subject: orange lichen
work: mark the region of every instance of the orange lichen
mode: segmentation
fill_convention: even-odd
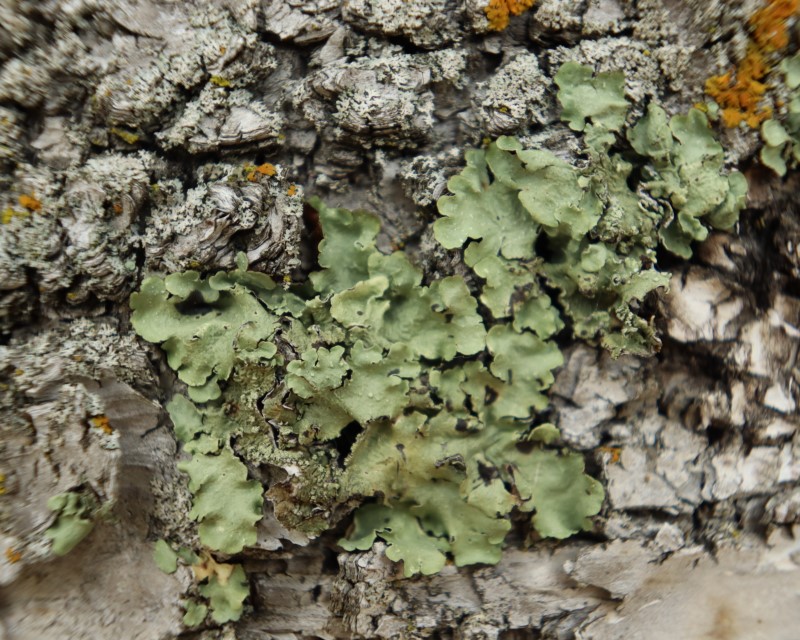
[[[766,0],[766,4],[756,11],[748,21],[751,31],[751,40],[745,57],[736,68],[724,74],[710,77],[706,82],[705,91],[721,108],[721,120],[726,127],[736,127],[743,123],[752,128],[756,128],[772,116],[771,107],[761,104],[768,87],[763,81],[773,66],[772,55],[787,46],[789,40],[788,31],[788,20],[797,13],[799,0]]]
[[[264,163],[256,167],[254,170],[263,175],[274,176],[277,171],[274,165],[270,163]]]
[[[748,22],[752,30],[752,37],[758,47],[765,51],[776,51],[784,48],[788,45],[789,37],[788,20],[798,12],[798,0],[770,0],[767,4],[753,13]]]
[[[768,86],[762,82],[770,69],[759,50],[751,46],[746,57],[742,61],[736,71],[709,78],[705,86],[706,93],[720,105],[722,122],[727,127],[737,127],[743,122],[752,128],[757,128],[764,121],[772,117],[771,107],[760,105]]]
[[[270,177],[276,175],[277,171],[276,167],[270,163],[264,163],[258,166],[248,166],[244,168],[248,171],[247,176],[247,180],[253,182],[257,180],[257,174],[269,176]]]
[[[7,547],[4,553],[6,558],[9,563],[14,564],[19,562],[22,558],[22,553],[18,551],[11,547]]]
[[[291,196],[295,196],[297,192],[297,188],[295,184],[291,184],[288,189],[287,191],[287,195]]]
[[[609,458],[608,462],[611,464],[618,464],[620,461],[622,449],[618,447],[605,446],[601,446],[597,449],[603,453],[608,454]]]
[[[533,6],[535,0],[490,0],[484,11],[489,22],[489,30],[500,31],[504,29],[508,26],[510,15],[518,16]]]
[[[108,416],[103,415],[91,417],[89,421],[93,428],[98,429],[104,433],[108,435],[113,434],[113,429],[110,424]]]
[[[11,207],[7,207],[0,212],[0,223],[4,224],[8,224],[15,218],[24,218],[28,216],[33,212],[41,211],[42,203],[32,194],[23,194],[18,197],[18,203],[24,210],[16,210]]]
[[[28,195],[23,194],[18,197],[18,201],[21,206],[30,211],[33,212],[39,211],[41,208],[41,203],[32,193]]]
[[[115,214],[120,215],[123,211],[123,207],[121,203],[120,202],[117,202],[113,203],[112,208]]]

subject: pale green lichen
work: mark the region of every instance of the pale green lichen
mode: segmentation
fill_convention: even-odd
[[[629,107],[624,95],[625,75],[619,71],[594,75],[591,68],[571,61],[561,66],[554,79],[559,88],[558,99],[562,107],[561,119],[568,123],[572,130],[582,132],[588,126],[598,126],[610,131],[618,131],[624,124]]]
[[[261,512],[260,484],[247,478],[247,464],[275,469],[267,495],[284,525],[315,536],[356,506],[353,532],[340,544],[348,550],[366,549],[379,537],[388,543],[387,557],[403,562],[406,575],[439,571],[450,555],[457,565],[498,562],[513,510],[531,513],[533,527],[543,536],[563,538],[590,527],[604,500],[601,484],[585,474],[582,456],[559,447],[559,429],[539,418],[548,405],[547,392],[563,359],[557,341],[569,329],[574,336],[601,344],[614,353],[652,354],[660,345],[650,319],[640,316],[642,300],[669,279],[655,268],[658,243],[683,256],[709,226],[730,228],[743,204],[743,178],[722,173],[722,154],[699,111],[670,119],[655,105],[623,136],[628,111],[623,78],[569,64],[556,75],[565,121],[584,135],[586,160],[575,164],[507,137],[466,155],[467,167],[448,183],[451,194],[440,199],[434,235],[445,249],[463,249],[464,260],[480,280],[477,299],[461,277],[451,276],[423,284],[423,274],[401,250],[385,255],[374,246],[380,223],[371,214],[328,207],[314,200],[323,233],[317,270],[307,283],[284,290],[263,274],[249,272],[242,253],[235,270],[204,277],[194,272],[147,278],[131,301],[133,327],[146,339],[161,343],[194,403],[178,395],[168,405],[177,436],[192,459],[180,465],[189,475],[202,543],[232,554],[255,542],[255,524]],[[204,589],[215,611],[224,599],[210,581]]]
[[[199,522],[199,533],[201,542],[212,549],[228,553],[238,553],[246,546],[254,544],[256,537],[255,523],[262,518],[262,489],[258,482],[247,479],[247,468],[233,453],[230,447],[230,437],[239,431],[238,425],[226,417],[221,409],[209,407],[201,411],[185,397],[175,396],[167,406],[175,428],[176,434],[184,446],[184,450],[192,454],[192,458],[177,465],[190,477],[189,487],[193,494],[193,504],[190,516]]]
[[[674,116],[669,120],[663,109],[651,103],[646,115],[627,134],[635,151],[650,160],[645,166],[645,179],[642,185],[643,190],[663,205],[665,213],[658,235],[665,248],[684,258],[691,258],[691,241],[703,241],[708,235],[708,228],[729,229],[736,223],[747,193],[747,181],[741,173],[731,172],[728,176],[722,173],[724,162],[723,148],[714,138],[705,115],[697,109],[691,109],[686,116]]]
[[[218,562],[206,552],[201,558],[188,548],[180,548],[176,551],[164,540],[158,540],[154,545],[153,556],[156,566],[165,573],[172,574],[178,569],[178,559],[191,566],[199,583],[197,590],[207,603],[190,600],[183,601],[185,612],[183,620],[185,627],[196,627],[203,623],[209,611],[213,620],[220,624],[239,619],[243,608],[243,604],[249,593],[249,584],[241,565],[234,565]]]
[[[535,512],[543,535],[566,536],[588,526],[588,517],[600,509],[603,493],[599,483],[584,474],[582,457],[527,437],[534,410],[546,407],[545,392],[563,358],[555,344],[544,339],[558,326],[554,309],[526,304],[518,330],[509,324],[494,326],[487,332],[475,301],[462,279],[450,277],[423,286],[421,273],[401,251],[385,256],[375,248],[376,219],[368,214],[329,208],[315,202],[326,239],[321,255],[341,241],[339,234],[360,240],[346,244],[358,257],[352,261],[334,261],[311,279],[316,290],[263,296],[274,289],[243,269],[205,279],[185,277],[196,286],[193,292],[173,287],[171,293],[149,281],[142,286],[149,296],[133,298],[133,326],[147,334],[141,325],[185,312],[198,327],[203,314],[218,319],[217,304],[238,306],[247,310],[255,303],[271,316],[262,323],[225,324],[225,336],[253,330],[251,344],[278,343],[291,349],[268,349],[273,358],[254,358],[237,340],[227,340],[225,362],[235,361],[231,370],[261,380],[261,393],[248,399],[236,394],[235,374],[220,399],[200,407],[177,395],[168,406],[179,438],[193,458],[180,466],[191,473],[190,489],[196,494],[193,514],[199,517],[217,505],[218,531],[237,536],[234,547],[251,544],[254,510],[247,508],[242,519],[231,505],[247,503],[245,491],[240,502],[211,462],[221,456],[245,472],[227,445],[235,434],[241,454],[253,462],[287,467],[297,457],[310,464],[310,450],[328,452],[312,462],[329,469],[328,492],[319,487],[317,475],[300,473],[291,481],[291,492],[278,485],[268,493],[286,523],[314,534],[331,524],[324,518],[306,521],[308,512],[327,512],[358,499],[379,497],[381,511],[404,526],[402,538],[393,538],[385,526],[372,530],[393,541],[390,557],[406,560],[406,574],[441,565],[449,552],[458,564],[497,561],[513,508]],[[336,449],[322,446],[337,441],[346,425],[358,423],[361,433],[343,465],[336,462]],[[230,552],[233,548],[204,528],[201,521],[200,539],[208,546]],[[196,294],[224,283],[238,283],[219,298]],[[253,415],[260,398],[262,414],[278,432],[278,438],[264,437],[268,426]],[[433,544],[439,555],[417,562],[415,554]],[[342,545],[352,549],[364,544],[365,534],[357,533]],[[374,504],[357,517],[360,524],[378,509]],[[185,347],[165,339],[163,348],[183,352]],[[537,333],[526,328],[539,317],[545,318]],[[543,470],[557,478],[557,487],[541,476]],[[235,402],[236,418],[224,408]]]
[[[784,74],[785,85],[790,93],[785,115],[779,119],[769,119],[762,124],[761,132],[764,143],[760,153],[761,162],[780,176],[784,176],[789,167],[797,167],[800,163],[800,53],[794,56],[783,60],[780,67]]]
[[[178,468],[190,476],[189,488],[193,494],[193,503],[190,516],[199,522],[200,540],[209,547],[227,553],[238,553],[246,546],[254,544],[256,540],[255,523],[262,518],[262,491],[259,482],[247,480],[248,470],[226,445],[216,453],[195,453],[189,461],[179,463]]]
[[[170,574],[174,573],[177,569],[177,563],[179,556],[170,546],[165,540],[158,540],[154,545],[153,554],[153,558],[156,565],[159,569],[165,573]]]
[[[200,585],[199,590],[202,595],[208,599],[211,612],[211,618],[217,623],[221,624],[231,621],[238,620],[242,613],[244,601],[249,594],[249,585],[244,571],[241,565],[236,565],[231,574],[223,578],[218,575],[212,575],[206,584]],[[200,615],[201,609],[194,612],[197,619]]]
[[[183,620],[184,625],[191,628],[198,626],[204,622],[208,612],[208,606],[203,603],[199,603],[193,600],[187,600],[183,602],[185,613]]]
[[[94,497],[84,491],[70,491],[50,497],[47,503],[47,508],[56,513],[56,520],[45,532],[45,536],[52,540],[52,552],[59,556],[67,554],[89,534],[94,527],[94,519],[97,513],[98,505]]]

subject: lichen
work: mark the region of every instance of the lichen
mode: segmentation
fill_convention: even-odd
[[[746,54],[737,67],[723,74],[710,77],[705,84],[706,93],[717,103],[721,110],[721,120],[726,127],[736,127],[743,123],[754,129],[772,117],[773,110],[764,100],[769,87],[766,80],[777,59],[777,54],[788,46],[790,21],[798,12],[798,0],[766,0],[763,6],[754,12],[748,20],[750,39]]]
[[[169,407],[178,437],[194,458],[181,468],[203,471],[202,483],[192,477],[191,489],[196,492],[195,501],[214,509],[219,531],[236,536],[236,550],[255,541],[250,510],[245,521],[236,519],[238,499],[208,462],[221,447],[230,465],[247,472],[228,446],[235,433],[237,447],[248,460],[289,469],[302,458],[302,471],[291,480],[291,492],[279,483],[269,489],[276,513],[292,526],[315,534],[332,523],[326,517],[306,520],[306,515],[382,494],[381,507],[411,531],[389,556],[406,560],[406,574],[431,568],[412,559],[418,548],[433,545],[440,549],[435,565],[450,551],[458,564],[497,561],[512,507],[535,512],[544,535],[563,536],[586,527],[603,500],[599,483],[583,474],[581,457],[534,439],[525,440],[524,451],[517,450],[528,432],[532,406],[544,407],[544,395],[530,393],[531,388],[545,389],[553,380],[551,370],[562,362],[558,349],[529,331],[497,326],[487,332],[474,300],[462,279],[452,276],[423,286],[421,273],[401,251],[385,256],[374,247],[379,223],[369,214],[329,208],[315,201],[325,237],[318,257],[322,270],[311,275],[312,287],[289,292],[277,288],[266,275],[247,272],[242,259],[236,272],[221,272],[204,280],[194,274],[149,279],[132,299],[134,327],[148,337],[154,323],[177,335],[162,341],[171,362],[202,334],[202,321],[227,312],[226,338],[218,341],[228,351],[218,359],[229,365],[177,371],[195,389],[230,380],[220,398],[196,406],[183,397],[175,396]],[[362,431],[350,455],[341,463],[334,462],[335,446],[350,423],[360,425]],[[198,321],[192,330],[177,333],[178,322],[162,320],[181,313]],[[246,397],[238,393],[236,374],[261,381]],[[222,548],[221,540],[202,530],[201,541],[212,548]],[[305,469],[315,466],[330,469],[327,483]],[[521,350],[532,357],[524,366],[512,360],[512,354]],[[558,483],[542,485],[540,470],[556,474]],[[270,424],[278,431],[275,441],[265,436]],[[393,466],[405,460],[416,461],[403,470]],[[239,313],[260,304],[262,312]],[[505,487],[517,481],[516,494]],[[496,476],[485,482],[480,473]],[[489,367],[474,357],[482,354]],[[441,513],[454,513],[442,522]]]
[[[752,30],[752,37],[756,45],[764,51],[778,51],[786,47],[789,42],[789,26],[788,21],[798,13],[798,0],[767,0],[763,6],[754,12],[747,22]]]
[[[137,133],[131,131],[120,127],[112,127],[109,132],[113,134],[129,145],[135,145],[139,141],[140,137]]]
[[[183,620],[184,625],[191,628],[201,625],[206,617],[208,612],[208,608],[206,604],[197,602],[193,600],[187,600],[183,602],[185,613]]]
[[[211,554],[204,550],[200,556],[186,548],[179,548],[176,552],[166,540],[158,540],[154,545],[153,558],[156,565],[163,572],[170,574],[177,572],[179,559],[186,565],[190,565],[196,581],[196,590],[207,602],[200,602],[194,599],[184,601],[185,615],[183,619],[184,625],[188,627],[196,627],[203,623],[209,611],[214,622],[221,624],[239,619],[243,610],[243,604],[249,593],[249,584],[242,566],[217,561]]]
[[[97,509],[97,502],[91,494],[83,491],[71,491],[53,496],[47,501],[47,507],[57,515],[55,521],[45,532],[45,536],[52,540],[52,552],[57,555],[66,555],[90,533],[94,527],[94,519]]]
[[[178,555],[165,540],[159,540],[154,544],[153,558],[156,565],[162,572],[169,574],[174,573],[177,569]]]
[[[622,74],[597,74],[571,62],[556,75],[563,118],[583,141],[585,158],[575,163],[507,137],[466,154],[466,168],[447,183],[450,194],[439,198],[434,237],[446,249],[459,249],[476,278],[476,293],[460,275],[427,280],[403,250],[382,254],[375,246],[381,223],[369,213],[329,207],[312,199],[324,237],[319,246],[318,267],[307,282],[281,288],[266,274],[249,271],[245,254],[238,254],[235,269],[204,277],[193,271],[146,279],[131,300],[133,326],[144,338],[161,344],[192,400],[177,395],[168,406],[177,436],[192,459],[179,465],[189,473],[203,545],[232,554],[255,542],[255,523],[260,513],[260,484],[248,478],[248,466],[271,469],[267,497],[285,526],[316,536],[357,506],[352,532],[340,543],[346,550],[366,549],[379,537],[388,544],[387,557],[404,562],[405,575],[439,571],[450,555],[457,565],[498,562],[513,511],[531,514],[531,523],[541,536],[564,538],[589,527],[604,498],[601,483],[585,474],[582,456],[562,448],[558,429],[543,418],[555,370],[564,362],[559,345],[569,335],[603,345],[613,353],[653,354],[661,345],[642,304],[649,293],[666,286],[670,276],[655,269],[659,242],[678,255],[691,255],[691,241],[704,237],[708,227],[731,228],[743,204],[746,184],[739,174],[724,175],[721,149],[699,110],[670,118],[656,104],[630,128]]]
[[[484,9],[489,25],[489,29],[495,31],[502,31],[509,25],[510,16],[519,16],[533,6],[535,0],[490,0]]]
[[[760,152],[760,158],[763,164],[781,176],[785,175],[789,166],[796,167],[800,162],[800,53],[794,56],[783,60],[780,67],[784,75],[785,85],[789,92],[789,97],[785,115],[768,120],[762,124],[761,133],[764,144]]]
[[[212,618],[216,623],[221,624],[239,619],[242,613],[244,601],[249,594],[249,585],[244,571],[241,565],[235,565],[231,574],[224,579],[217,575],[210,576],[207,583],[200,586],[199,591],[208,600]]]

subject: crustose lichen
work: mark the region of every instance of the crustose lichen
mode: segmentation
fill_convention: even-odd
[[[535,0],[490,0],[484,9],[488,21],[490,30],[497,31],[501,31],[507,27],[509,22],[510,16],[518,16],[533,6]]]

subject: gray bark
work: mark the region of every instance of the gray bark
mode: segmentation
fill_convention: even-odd
[[[186,479],[175,466],[179,453],[162,405],[176,383],[159,350],[137,339],[130,326],[127,299],[146,273],[231,268],[236,251],[245,250],[252,266],[279,277],[302,274],[312,260],[300,208],[286,193],[290,183],[333,204],[376,211],[383,221],[382,246],[406,245],[432,277],[460,268],[430,240],[435,201],[462,163],[464,149],[504,133],[559,151],[576,143],[558,117],[552,75],[564,60],[579,60],[600,70],[623,69],[637,114],[655,97],[676,114],[702,99],[704,79],[731,66],[747,45],[744,24],[758,3],[720,0],[543,0],[500,33],[489,32],[479,0],[366,0],[48,1],[4,0],[0,5],[0,208],[16,207],[19,194],[35,194],[42,207],[0,228],[0,475],[0,638],[214,638],[263,639],[413,638],[514,639],[797,638],[800,621],[796,587],[800,582],[800,445],[798,401],[800,330],[800,231],[796,175],[780,182],[751,161],[760,143],[757,132],[739,128],[723,132],[729,163],[747,172],[752,190],[736,234],[713,233],[690,263],[671,265],[672,287],[654,303],[664,347],[657,359],[613,358],[594,347],[574,344],[553,388],[554,421],[607,489],[607,501],[591,533],[558,543],[535,540],[521,523],[510,536],[500,565],[444,569],[439,575],[406,579],[377,543],[370,552],[347,554],[335,545],[341,530],[310,540],[286,530],[268,513],[260,526],[259,543],[241,557],[252,587],[247,609],[240,622],[194,631],[183,629],[180,603],[195,581],[187,567],[167,576],[152,563],[152,542],[163,537],[196,542]],[[89,536],[64,558],[54,558],[44,532],[53,521],[47,498],[80,485],[109,510]],[[267,161],[278,167],[275,181],[238,186],[251,165]],[[111,429],[92,421],[104,414]]]

